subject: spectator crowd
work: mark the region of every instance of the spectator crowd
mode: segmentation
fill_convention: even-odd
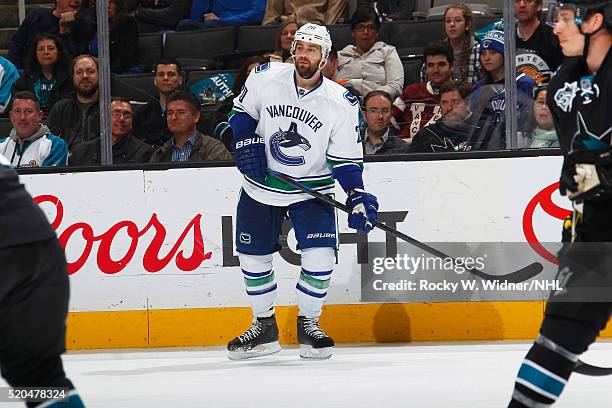
[[[353,42],[340,49],[333,49],[323,70],[324,78],[341,84],[361,102],[360,131],[365,155],[373,155],[503,149],[507,146],[504,53],[504,33],[498,22],[476,34],[475,17],[468,5],[459,2],[447,6],[441,19],[444,35],[418,52],[423,64],[417,75],[421,82],[409,81],[398,49],[382,40],[381,31],[388,22],[411,19],[415,0],[376,1],[360,0],[349,18],[349,0],[109,0],[107,8],[111,75],[138,73],[148,69],[138,64],[138,34],[153,32],[203,30],[221,26],[272,25],[278,28],[275,42],[264,55],[237,55],[233,66],[240,67],[228,89],[229,97],[207,101],[205,96],[188,87],[180,58],[161,58],[152,65],[155,98],[140,104],[115,94],[107,108],[110,113],[113,163],[126,164],[218,160],[232,160],[232,134],[228,121],[233,97],[237,96],[251,71],[265,62],[292,63],[291,46],[296,30],[307,21],[329,26],[348,21]],[[0,117],[9,118],[13,129],[0,135],[0,153],[16,167],[95,165],[101,164],[99,73],[96,0],[56,0],[54,9],[40,7],[30,11],[14,35],[7,57],[0,57]],[[516,70],[518,140],[520,148],[542,148],[559,146],[546,100],[546,79],[564,59],[550,27],[542,22],[543,0],[514,0],[517,20],[517,46],[537,55],[545,67],[535,73]]]

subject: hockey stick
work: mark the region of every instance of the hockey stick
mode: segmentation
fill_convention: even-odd
[[[504,275],[491,275],[476,269],[468,269],[469,272],[485,280],[493,280],[497,279],[506,280],[510,282],[516,283],[528,280],[540,273],[544,269],[540,263],[535,262],[517,271]],[[350,210],[346,205],[339,202],[324,194],[318,192],[281,173],[270,170],[267,171],[271,176],[292,186],[332,206],[350,214]],[[443,259],[452,258],[444,253],[382,223],[377,221],[374,226],[423,250]],[[612,374],[612,367],[602,367],[594,366],[580,360],[575,364],[574,372],[589,376],[606,376]]]
[[[579,360],[576,364],[573,371],[577,373],[589,376],[606,376],[612,374],[612,367],[604,367],[594,366]]]
[[[484,280],[504,280],[510,283],[519,283],[530,279],[536,276],[543,270],[543,266],[539,262],[535,262],[527,266],[509,274],[501,275],[491,275],[477,269],[467,269],[467,271]],[[349,214],[351,214],[349,207],[337,201],[326,195],[316,191],[304,185],[290,177],[272,170],[267,170],[271,176],[292,186],[324,202]],[[391,235],[401,239],[410,244],[431,254],[443,259],[454,259],[443,252],[436,249],[378,221],[373,225]]]

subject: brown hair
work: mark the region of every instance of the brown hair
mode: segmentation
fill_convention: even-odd
[[[262,56],[252,56],[245,60],[241,66],[240,70],[235,80],[234,85],[232,91],[235,96],[239,95],[246,81],[248,76],[247,71],[250,65],[256,63],[259,65],[269,62],[269,58],[266,58]]]
[[[15,93],[12,99],[10,104],[12,109],[13,105],[16,100],[30,100],[34,102],[37,110],[40,111],[41,109],[39,101],[34,93],[29,91],[20,91],[16,93]]]
[[[460,82],[453,82],[442,85],[439,92],[440,96],[445,93],[457,91],[462,98],[462,99],[466,100],[470,93],[470,89],[464,84]]]
[[[294,18],[291,18],[287,20],[279,27],[277,34],[275,43],[275,47],[274,54],[277,55],[282,58],[285,51],[285,50],[282,49],[281,40],[281,34],[284,29],[290,24],[296,24],[298,30],[302,25],[302,23],[298,21],[298,20]]]
[[[448,11],[452,9],[457,9],[461,11],[465,21],[465,25],[470,27],[466,30],[460,58],[454,62],[460,66],[460,81],[465,83],[467,76],[467,65],[469,61],[469,52],[474,34],[474,20],[472,10],[465,3],[457,2],[448,6],[445,10],[443,20],[445,22]],[[451,45],[449,37],[445,33],[446,37],[444,41]]]
[[[125,16],[127,15],[127,8],[125,0],[109,0],[109,4],[111,1],[115,4],[116,10],[116,14],[109,22],[109,31],[115,28],[116,24]],[[91,24],[97,31],[97,17],[96,0],[91,0],[89,4],[88,16]]]
[[[75,75],[74,74],[74,68],[77,62],[83,59],[90,59],[94,62],[96,66],[96,70],[100,71],[99,70],[98,58],[88,54],[81,54],[73,59],[71,65],[70,70],[71,68],[71,76]]]
[[[362,101],[362,109],[365,109],[367,105],[367,102],[373,97],[377,96],[381,96],[388,100],[392,106],[393,104],[393,100],[390,94],[384,91],[380,90],[374,90],[365,95]]]

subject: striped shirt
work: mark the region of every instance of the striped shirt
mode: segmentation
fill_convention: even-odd
[[[183,162],[188,161],[192,151],[193,146],[199,137],[197,130],[194,130],[194,132],[190,138],[186,141],[182,148],[178,148],[176,145],[176,139],[173,140],[172,155],[172,162]]]

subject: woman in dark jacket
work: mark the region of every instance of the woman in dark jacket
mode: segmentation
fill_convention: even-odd
[[[109,35],[110,69],[112,73],[120,74],[127,71],[136,72],[138,52],[138,26],[135,18],[127,14],[126,4],[124,0],[109,0],[108,5]],[[93,29],[89,50],[90,55],[98,56],[97,24],[96,15],[96,0],[90,2],[89,14]]]
[[[25,65],[25,72],[15,84],[13,88],[15,92],[22,91],[29,91],[34,93],[37,97],[44,113],[47,114],[55,102],[70,94],[73,90],[72,82],[70,78],[70,58],[61,41],[55,36],[51,34],[39,34],[34,42]]]

